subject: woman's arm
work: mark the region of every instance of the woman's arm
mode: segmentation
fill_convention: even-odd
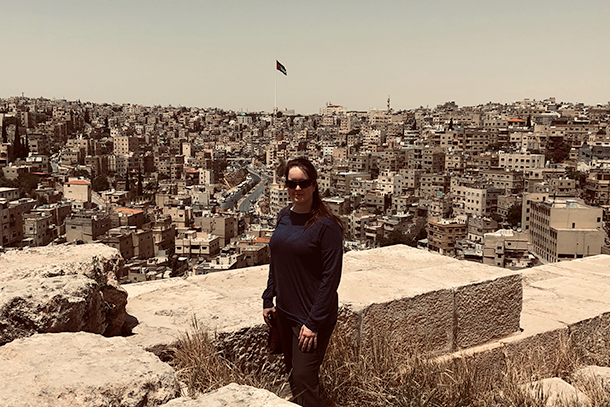
[[[340,281],[342,269],[343,245],[343,240],[342,231],[338,224],[333,220],[329,219],[322,231],[320,242],[323,269],[322,274],[322,279],[315,300],[308,317],[304,325],[310,330],[314,332],[319,332],[321,326],[327,318],[337,311],[337,291]]]

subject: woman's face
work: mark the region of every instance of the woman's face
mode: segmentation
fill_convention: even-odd
[[[313,199],[313,193],[316,187],[316,183],[314,181],[311,185],[306,188],[301,188],[301,186],[296,186],[296,188],[288,188],[289,197],[294,203],[300,207],[307,206],[311,206]],[[308,175],[304,171],[297,167],[292,167],[289,171],[287,179],[289,181],[304,181],[309,179]]]

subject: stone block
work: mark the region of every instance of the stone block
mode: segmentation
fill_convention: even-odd
[[[366,349],[381,335],[386,337],[380,339],[387,340],[389,347],[414,347],[423,351],[438,352],[447,352],[452,350],[454,317],[453,310],[453,290],[438,290],[415,296],[378,304],[373,304],[362,310],[362,319],[360,331],[360,340],[362,348]]]
[[[606,312],[593,318],[591,318],[569,325],[569,329],[572,342],[577,348],[579,355],[585,363],[610,366],[610,312]]]
[[[15,339],[30,336],[38,332],[43,333],[73,332],[84,331],[101,334],[106,330],[105,315],[105,307],[97,282],[81,275],[71,275],[51,278],[29,278],[3,282],[0,288],[0,346]]]
[[[19,280],[29,278],[48,278],[69,275],[81,275],[91,279],[98,284],[103,300],[106,304],[105,311],[106,327],[104,333],[107,336],[126,334],[124,325],[126,314],[127,293],[118,282],[118,277],[122,272],[124,262],[118,250],[103,244],[95,243],[96,244],[73,245],[63,245],[28,248],[15,251],[10,251],[0,255],[0,286],[9,281]]]
[[[571,377],[573,382],[577,387],[584,388],[591,388],[597,390],[610,391],[610,368],[598,366],[586,366],[576,371]]]
[[[525,385],[524,389],[529,392],[532,396],[544,401],[544,407],[555,407],[570,406],[591,407],[591,400],[584,394],[568,383],[557,377],[544,379]]]
[[[19,339],[0,347],[0,368],[3,378],[0,382],[0,405],[16,407],[36,406],[59,407],[92,407],[96,406],[111,407],[119,406],[132,407],[158,406],[178,396],[180,388],[173,369],[154,355],[128,343],[127,339],[120,337],[109,338],[94,334],[80,332],[76,333],[39,334],[23,339]]]
[[[491,280],[455,288],[455,345],[458,350],[481,344],[489,341],[507,336],[519,330],[520,316],[522,308],[523,289],[521,275],[509,275]]]
[[[470,374],[470,372],[477,372],[473,377],[473,386],[480,388],[491,388],[490,383],[500,383],[505,379],[507,371],[507,360],[504,346],[497,342],[491,343],[471,348],[440,356],[434,360],[439,366],[439,370],[445,372],[451,372],[451,376],[458,377],[464,374]]]
[[[507,359],[511,362],[509,368],[514,372],[518,372],[525,377],[553,377],[557,372],[558,367],[569,365],[570,361],[570,356],[568,352],[569,340],[569,333],[567,327],[563,327],[557,329],[541,332],[531,335],[525,333],[501,340],[500,341],[504,346]]]
[[[164,405],[167,407],[224,407],[228,406],[235,407],[286,407],[295,406],[295,404],[282,399],[272,393],[265,390],[243,385],[239,385],[234,382],[215,391],[201,395],[196,399],[192,399],[184,397],[173,400]]]

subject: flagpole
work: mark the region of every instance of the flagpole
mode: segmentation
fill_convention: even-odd
[[[274,111],[274,115],[277,111],[277,69],[275,69],[275,98]],[[277,65],[277,62],[276,63]]]

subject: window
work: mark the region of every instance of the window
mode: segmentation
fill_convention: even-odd
[[[575,223],[572,223],[572,229],[576,228],[575,227]]]

